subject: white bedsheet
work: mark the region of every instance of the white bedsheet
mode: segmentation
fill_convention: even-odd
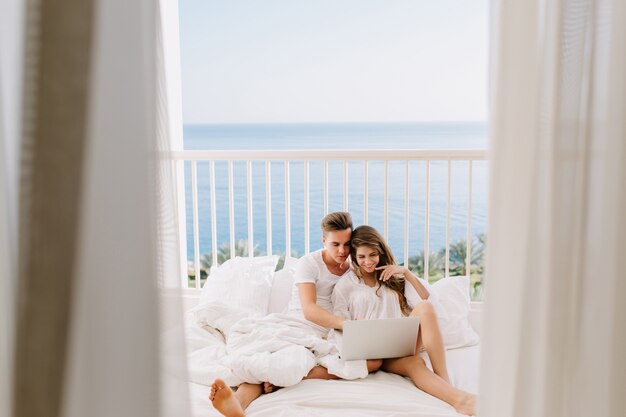
[[[379,371],[366,378],[352,381],[340,380],[329,381],[317,380],[308,380],[270,394],[263,395],[253,402],[246,411],[248,417],[355,417],[359,416],[376,417],[424,417],[459,416],[451,406],[419,390],[409,379]],[[474,393],[478,392],[480,345],[446,351],[451,382],[458,388]],[[193,417],[215,417],[220,416],[208,399],[210,388],[202,385],[191,383],[190,388]]]

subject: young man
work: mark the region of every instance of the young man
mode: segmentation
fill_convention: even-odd
[[[326,215],[322,220],[321,225],[323,249],[307,254],[300,259],[294,277],[294,287],[288,313],[306,318],[321,337],[325,336],[330,328],[343,329],[344,318],[332,314],[333,309],[331,297],[335,284],[351,268],[348,258],[350,251],[350,241],[353,227],[351,216],[348,212],[336,212]],[[270,384],[241,384],[235,393],[222,380],[218,379],[213,383],[210,398],[215,408],[227,417],[242,417],[248,405],[265,391],[270,393],[272,388]],[[315,366],[304,379],[337,379],[335,375],[329,374],[323,366]],[[381,367],[382,361],[368,361],[368,369],[371,373]]]
[[[346,212],[336,212],[326,215],[322,220],[321,225],[323,249],[305,255],[299,261],[294,277],[294,287],[288,313],[300,316],[308,320],[319,332],[321,336],[325,336],[330,328],[342,329],[344,319],[332,314],[333,309],[331,299],[332,292],[335,285],[344,273],[350,269],[348,258],[350,251],[350,242],[352,231],[352,220],[350,214]]]

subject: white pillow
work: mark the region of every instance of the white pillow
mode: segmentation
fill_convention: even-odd
[[[469,318],[470,307],[469,284],[469,279],[465,276],[456,276],[441,279],[430,286],[436,295],[443,314],[438,315],[439,322],[444,340],[444,344],[447,349],[450,349],[473,345],[479,343],[479,336],[470,325]]]
[[[285,313],[287,310],[289,302],[292,296],[292,290],[295,270],[299,259],[292,257],[287,257],[284,264],[283,268],[275,273],[269,299],[268,313]]]
[[[274,273],[278,259],[277,255],[258,257],[237,257],[230,259],[216,269],[212,268],[211,273],[202,289],[199,304],[215,302],[225,304],[257,316],[263,316],[267,314],[270,294]]]
[[[479,342],[479,337],[471,326],[469,320],[470,305],[469,290],[469,280],[464,275],[440,279],[432,285],[421,279],[420,280],[431,294],[429,300],[435,309],[446,349],[452,349],[460,347],[473,345]],[[420,298],[413,286],[407,281],[405,285],[405,295],[410,306],[414,306],[419,302]]]
[[[212,333],[212,329],[217,329],[226,339],[229,337],[231,328],[235,323],[244,318],[250,317],[248,310],[244,310],[237,308],[218,302],[213,301],[206,304],[200,304],[189,311],[192,322],[191,329],[201,328]]]

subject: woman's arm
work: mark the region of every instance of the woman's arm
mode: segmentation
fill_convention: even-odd
[[[414,287],[421,299],[425,300],[429,298],[430,294],[429,292],[419,280],[407,267],[396,265],[388,265],[386,266],[378,267],[377,270],[382,270],[379,280],[386,281],[392,276],[402,274],[409,283]]]
[[[316,288],[314,283],[299,283],[298,288],[299,294],[303,312],[306,319],[316,324],[326,328],[343,329],[344,318],[336,316],[324,309],[318,306],[316,302],[317,298],[316,293]]]
[[[404,267],[406,271],[404,274],[405,278],[415,289],[420,297],[424,300],[428,299],[430,295],[429,291],[425,287],[420,281],[409,269]]]

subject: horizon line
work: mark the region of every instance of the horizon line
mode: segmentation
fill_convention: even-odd
[[[216,122],[212,121],[206,122],[200,122],[196,121],[188,122],[183,121],[183,126],[188,125],[278,125],[276,124],[285,125],[321,124],[422,124],[445,123],[488,123],[488,118],[483,120],[431,120],[409,121],[300,121],[278,122],[270,121],[272,122]]]

